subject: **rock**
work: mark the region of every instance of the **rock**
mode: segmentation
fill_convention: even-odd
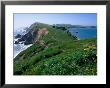
[[[48,34],[48,32],[47,28],[43,28],[39,29],[37,27],[38,23],[33,23],[35,24],[32,24],[29,28],[28,32],[25,34],[21,36],[19,35],[16,37],[22,37],[18,39],[18,43],[24,41],[25,46],[26,45],[35,43],[41,40],[44,35]],[[16,41],[16,43],[17,43],[17,42]],[[43,45],[43,42],[42,43]]]
[[[17,41],[15,41],[14,44],[19,44],[19,42]]]
[[[39,40],[45,35],[49,33],[50,32],[46,29],[48,28],[41,28],[43,29],[39,29],[39,31],[37,33],[37,40]]]
[[[21,38],[21,36],[22,35],[18,34],[14,37],[17,38]]]

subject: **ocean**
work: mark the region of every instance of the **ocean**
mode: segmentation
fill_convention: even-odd
[[[22,51],[26,49],[31,46],[33,45],[31,44],[27,45],[21,44],[14,44],[14,58]]]
[[[82,39],[95,38],[97,37],[97,28],[72,28],[68,29],[69,31],[70,33],[71,31],[71,34],[76,36],[77,38],[81,40]]]

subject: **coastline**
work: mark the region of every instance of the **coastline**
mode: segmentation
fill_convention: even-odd
[[[21,49],[17,51],[16,52],[15,54],[15,49],[13,54],[14,58],[21,52],[25,50],[29,47],[33,45],[33,44],[26,45],[22,44],[14,44],[14,47],[18,45],[19,45]]]

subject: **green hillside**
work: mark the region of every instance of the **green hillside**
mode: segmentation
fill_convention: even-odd
[[[65,31],[58,29],[52,28],[52,26],[45,24],[40,24],[38,25],[33,27],[34,30],[40,28],[47,28],[49,32],[47,35],[43,36],[41,40],[45,42],[44,43],[43,45],[39,43],[33,43],[33,45],[23,51],[14,58],[14,75],[96,75],[97,73],[97,39],[95,38],[88,39],[82,40],[77,40],[77,38],[66,31]]]

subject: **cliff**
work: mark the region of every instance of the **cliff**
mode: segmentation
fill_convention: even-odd
[[[38,23],[33,23],[29,28],[29,29],[28,33],[22,36],[18,41],[24,41],[25,44],[34,44],[28,48],[17,55],[14,59],[14,75],[96,75],[97,73],[97,51],[97,43],[96,38],[87,39],[83,40],[76,40],[78,39],[74,36],[71,36],[71,35],[68,31],[62,30],[59,28],[57,29],[50,25],[46,24]]]

